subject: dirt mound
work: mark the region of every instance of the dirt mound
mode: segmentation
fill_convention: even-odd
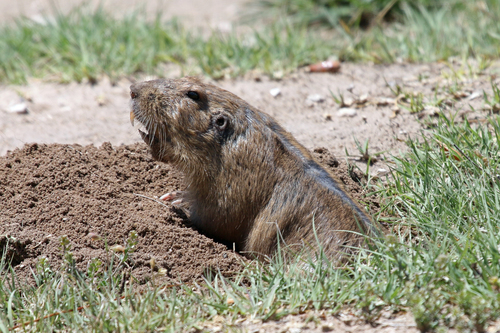
[[[171,206],[165,206],[136,194],[152,198],[167,192],[179,189],[182,177],[168,165],[155,163],[148,155],[146,146],[142,144],[116,147],[104,143],[101,147],[73,145],[45,145],[31,144],[0,158],[0,246],[9,243],[8,254],[20,276],[27,275],[39,256],[46,257],[53,266],[62,261],[61,236],[67,236],[78,268],[85,270],[90,258],[98,258],[105,262],[109,260],[110,252],[105,250],[105,241],[110,246],[118,245],[125,246],[133,230],[137,235],[135,251],[131,257],[134,267],[132,274],[143,283],[151,276],[150,260],[154,259],[156,268],[166,272],[165,279],[187,281],[202,276],[204,269],[219,269],[223,272],[238,270],[242,258],[220,244],[185,226],[186,216]],[[96,234],[102,239],[96,240]]]
[[[155,270],[162,273],[158,282],[181,281],[185,282],[200,278],[205,270],[220,270],[223,274],[238,271],[244,258],[219,243],[202,235],[186,225],[187,219],[183,212],[169,205],[163,205],[151,199],[167,192],[180,189],[182,176],[168,165],[153,161],[144,144],[115,147],[106,142],[102,147],[53,144],[30,144],[15,150],[0,158],[0,252],[6,249],[8,258],[21,278],[29,278],[32,269],[40,257],[45,257],[52,266],[60,265],[64,254],[61,248],[61,237],[66,236],[78,269],[85,270],[92,258],[98,258],[104,263],[109,262],[111,256],[122,255],[105,249],[117,245],[125,247],[134,232],[137,236],[135,248],[128,263],[132,268],[132,275],[141,283],[146,283],[151,277],[151,258],[155,263]],[[349,192],[359,199],[362,195],[361,187],[342,171],[342,165],[324,149],[317,149],[315,153],[325,166],[336,170]]]

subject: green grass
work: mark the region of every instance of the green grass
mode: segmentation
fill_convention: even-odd
[[[488,125],[475,128],[466,122],[458,125],[443,117],[431,139],[420,144],[410,142],[411,154],[402,158],[398,158],[394,181],[380,192],[389,199],[386,205],[405,221],[391,254],[398,267],[396,271],[402,283],[401,287],[406,296],[405,302],[414,312],[417,322],[421,327],[432,328],[439,324],[480,329],[490,319],[498,317],[500,308],[498,289],[499,261],[498,233],[500,225],[499,211],[500,207],[499,189],[500,181],[498,177],[500,124],[498,118],[493,118]]]
[[[104,74],[115,80],[126,75],[141,73],[165,75],[162,64],[171,63],[181,66],[184,73],[195,74],[202,73],[216,78],[241,75],[250,70],[257,69],[271,76],[279,76],[311,61],[317,61],[331,55],[331,50],[328,45],[323,45],[320,39],[311,37],[305,30],[298,32],[283,24],[277,24],[269,28],[265,33],[255,32],[243,38],[237,38],[236,34],[222,34],[214,32],[204,39],[198,34],[187,31],[174,21],[164,22],[159,14],[155,20],[149,21],[139,12],[117,20],[101,9],[91,11],[84,8],[79,8],[67,15],[58,15],[42,24],[26,19],[20,19],[12,26],[0,27],[0,82],[24,83],[29,76],[65,82],[72,81],[96,81]]]
[[[0,26],[0,83],[25,83],[29,76],[62,82],[77,81],[95,82],[105,75],[114,81],[124,76],[140,73],[161,76],[169,75],[167,63],[180,67],[182,74],[203,74],[217,79],[242,75],[252,70],[277,78],[308,64],[334,57],[349,61],[368,61],[389,63],[401,60],[413,62],[445,60],[451,57],[487,59],[500,56],[500,0],[442,2],[442,6],[425,5],[427,1],[422,0],[422,6],[412,6],[400,1],[394,3],[398,19],[390,23],[379,22],[366,29],[360,29],[355,26],[337,25],[332,31],[321,28],[309,28],[307,23],[297,23],[293,16],[270,23],[246,34],[211,32],[203,36],[199,33],[187,30],[174,21],[164,22],[159,14],[155,20],[148,20],[140,12],[118,19],[100,9],[93,11],[79,7],[69,14],[47,18],[43,24],[26,19],[19,19],[14,24]],[[361,1],[368,6],[376,6],[370,12],[377,13],[388,1]],[[352,11],[357,2],[351,1],[349,5]]]
[[[58,14],[53,18],[47,18],[45,23],[39,23],[23,18],[18,20],[15,25],[3,27],[0,42],[0,81],[17,83],[25,82],[26,78],[31,76],[57,80],[63,82],[86,79],[92,82],[96,81],[104,73],[114,79],[124,75],[140,72],[151,73],[160,63],[184,61],[185,54],[184,45],[179,41],[188,37],[175,23],[164,25],[158,18],[152,22],[146,22],[145,18],[139,13],[117,20],[113,18],[101,9],[92,12],[84,8],[79,8],[67,15]]]
[[[394,217],[385,219],[393,231],[383,240],[376,240],[369,249],[363,250],[341,269],[325,261],[309,262],[298,261],[284,262],[278,257],[273,263],[262,265],[253,262],[237,276],[230,279],[215,275],[201,285],[181,285],[163,289],[153,285],[141,294],[134,293],[124,281],[130,281],[122,264],[127,258],[118,258],[114,264],[98,269],[104,264],[94,261],[85,272],[75,271],[70,249],[61,242],[65,260],[62,267],[50,267],[42,259],[34,272],[36,287],[21,285],[4,261],[0,277],[0,330],[4,332],[18,323],[31,322],[29,330],[44,331],[62,330],[79,331],[142,331],[155,330],[176,332],[195,328],[202,329],[220,315],[226,320],[226,329],[237,327],[236,320],[242,318],[272,320],[309,309],[325,309],[333,314],[346,306],[369,322],[376,319],[382,310],[413,312],[418,328],[424,331],[452,327],[465,331],[484,330],[489,322],[500,317],[500,185],[499,167],[500,159],[500,118],[494,117],[486,124],[474,126],[467,122],[457,123],[452,119],[442,116],[439,124],[426,137],[408,143],[410,150],[405,156],[396,158],[392,179],[371,185],[371,189],[383,199],[384,209]],[[32,320],[60,312],[37,323]],[[132,251],[125,252],[133,257]]]

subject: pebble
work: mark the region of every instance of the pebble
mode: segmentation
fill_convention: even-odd
[[[329,332],[334,330],[336,328],[331,324],[325,323],[327,324],[323,324],[321,328],[322,330],[322,332]]]
[[[337,116],[342,117],[353,117],[357,115],[357,111],[355,109],[351,108],[342,108],[338,110],[337,115]]]
[[[115,252],[121,253],[125,252],[125,247],[121,245],[113,245],[115,246],[111,246],[110,249]]]
[[[364,94],[360,96],[357,102],[359,104],[363,104],[367,102],[368,100],[368,95],[366,94]]]
[[[325,97],[319,94],[311,94],[307,96],[307,100],[316,103],[321,103],[325,101]]]
[[[18,103],[11,106],[7,108],[7,112],[9,113],[26,114],[28,113],[28,107],[26,103],[22,102],[23,103]]]
[[[379,176],[383,176],[389,174],[389,171],[386,169],[381,168],[377,170],[377,175]]]
[[[376,105],[379,106],[384,106],[392,104],[395,104],[395,99],[391,98],[381,97],[376,100]]]
[[[309,66],[309,71],[312,72],[330,72],[334,73],[339,71],[340,67],[340,62],[336,60],[328,60],[322,62],[313,64]]]
[[[280,88],[274,88],[269,91],[272,96],[275,97],[276,97],[281,94],[281,92]]]
[[[95,241],[100,239],[100,237],[97,233],[91,232],[88,235],[88,236],[91,240]]]
[[[468,100],[472,100],[482,96],[482,93],[478,91],[475,91],[477,92],[473,92],[470,96],[469,94]]]
[[[418,118],[421,119],[427,116],[431,117],[436,116],[439,114],[440,110],[438,107],[429,105],[426,105],[422,111],[417,114]]]
[[[354,100],[353,98],[347,97],[345,99],[344,97],[343,104],[345,106],[349,106],[353,105],[355,101]]]

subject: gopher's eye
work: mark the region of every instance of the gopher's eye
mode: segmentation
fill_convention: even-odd
[[[199,94],[197,92],[193,91],[188,91],[187,94],[188,97],[194,100],[199,100],[200,98]]]

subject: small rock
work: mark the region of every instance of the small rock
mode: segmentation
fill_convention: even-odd
[[[321,328],[322,332],[330,332],[334,330],[335,329],[333,325],[326,323],[328,324],[323,324]]]
[[[317,103],[321,103],[325,101],[325,97],[319,94],[312,94],[307,96],[307,100]]]
[[[368,95],[366,94],[364,94],[360,96],[357,102],[359,104],[363,104],[367,102],[368,100]]]
[[[392,104],[395,104],[395,99],[391,98],[383,97],[376,99],[376,105],[379,106],[384,106]]]
[[[352,106],[354,103],[354,99],[353,99],[349,97],[345,98],[343,100],[343,106]]]
[[[461,99],[467,97],[469,94],[467,92],[463,91],[456,91],[458,92],[454,92],[453,95],[456,99]]]
[[[331,121],[332,119],[332,118],[331,114],[325,113],[323,116],[326,122],[327,121]]]
[[[99,240],[100,238],[100,236],[96,233],[92,232],[91,231],[88,235],[89,238],[93,241]]]
[[[280,88],[274,88],[269,91],[272,96],[275,97],[276,97],[281,94],[281,92]]]
[[[338,72],[340,68],[340,62],[335,60],[332,61],[328,60],[329,61],[324,61],[319,63],[313,64],[309,66],[309,71],[312,72],[332,72],[330,73]]]
[[[18,103],[13,105],[6,109],[8,113],[27,114],[28,112],[28,108],[26,103],[22,102],[23,103]]]
[[[122,253],[125,252],[125,247],[121,245],[113,245],[115,246],[111,246],[110,249],[111,250],[118,253]]]
[[[473,92],[470,96],[469,94],[468,100],[472,100],[477,98],[483,95],[482,94],[482,93],[477,91],[475,92]]]
[[[284,72],[282,71],[275,71],[277,72],[273,72],[272,75],[273,78],[279,80],[283,78],[284,76]]]
[[[381,176],[386,175],[390,172],[386,169],[381,168],[377,170],[377,176]]]
[[[337,115],[337,116],[342,117],[353,117],[357,115],[357,111],[355,109],[351,108],[342,108],[338,110]]]
[[[101,94],[102,95],[97,96],[96,100],[99,106],[105,106],[103,105],[107,104],[107,99],[105,95]]]
[[[426,105],[422,111],[417,115],[419,119],[421,119],[427,116],[432,117],[436,116],[439,114],[440,110],[438,107],[430,105]]]

